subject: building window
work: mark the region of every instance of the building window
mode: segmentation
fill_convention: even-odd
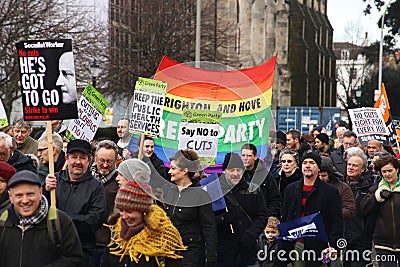
[[[350,79],[355,80],[353,79],[357,79],[357,69],[353,67],[351,68],[350,69]]]
[[[341,50],[341,59],[344,60],[348,60],[349,58],[350,53],[349,50]]]

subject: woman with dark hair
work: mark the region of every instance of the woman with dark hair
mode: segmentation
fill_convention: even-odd
[[[171,176],[171,182],[175,184],[164,189],[166,211],[172,222],[181,234],[184,245],[188,247],[188,250],[182,252],[184,266],[192,266],[201,267],[207,265],[209,266],[217,262],[217,230],[215,217],[212,209],[211,200],[207,193],[199,187],[199,183],[196,179],[192,179],[197,171],[201,170],[199,158],[194,150],[180,150],[170,159],[171,165],[169,172]]]
[[[284,196],[284,191],[287,185],[291,183],[299,180],[302,176],[302,171],[298,168],[299,158],[299,153],[294,150],[290,148],[282,149],[279,159],[279,161],[281,168],[279,171],[277,176],[275,177],[281,196]]]
[[[398,266],[397,263],[400,262],[400,229],[397,224],[400,220],[400,187],[399,174],[400,164],[398,159],[390,154],[386,156],[381,156],[375,163],[375,167],[382,176],[382,180],[377,184],[370,188],[368,193],[361,202],[361,208],[363,213],[368,214],[376,214],[376,220],[375,229],[373,237],[373,241],[377,255],[378,263],[380,267],[390,267]],[[382,260],[386,258],[386,262]]]

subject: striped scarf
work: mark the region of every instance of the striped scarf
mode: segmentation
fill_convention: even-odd
[[[92,172],[92,175],[97,179],[101,181],[103,185],[107,183],[107,182],[113,178],[117,171],[115,167],[112,171],[105,175],[103,175],[97,172],[97,164],[94,163],[91,168]]]
[[[13,208],[16,215],[19,220],[19,226],[23,227],[31,225],[35,225],[39,223],[47,216],[48,210],[48,202],[47,200],[43,195],[38,209],[32,216],[25,218],[22,217],[15,208],[13,205]]]

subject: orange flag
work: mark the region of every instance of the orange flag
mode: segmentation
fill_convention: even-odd
[[[374,108],[379,108],[382,114],[384,121],[386,122],[389,120],[390,116],[390,108],[389,103],[386,92],[384,84],[382,82],[382,86],[380,95],[374,105]]]

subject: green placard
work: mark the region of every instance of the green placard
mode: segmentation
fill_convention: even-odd
[[[92,85],[88,83],[85,88],[83,92],[83,94],[90,103],[91,103],[103,116],[105,111],[108,106],[108,102],[105,99]]]
[[[9,125],[7,118],[4,118],[0,119],[0,129],[5,127]]]
[[[148,78],[138,77],[138,79],[136,82],[135,86],[135,90],[139,90],[153,93],[160,94],[165,94],[167,89],[167,83],[157,80],[150,79]]]
[[[66,140],[71,141],[76,139],[74,135],[73,135],[68,129],[65,134],[65,138]]]
[[[222,113],[218,111],[198,110],[193,110],[187,109],[189,110],[185,110],[182,114],[182,122],[196,123],[215,124],[219,124],[221,120],[222,114]]]

